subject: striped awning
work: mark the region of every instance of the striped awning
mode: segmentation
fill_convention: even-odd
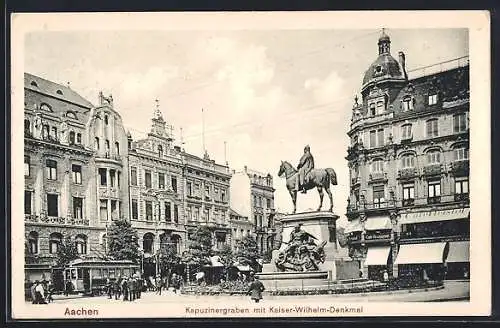
[[[389,255],[391,248],[390,246],[382,246],[378,247],[369,247],[367,252],[367,256],[365,261],[365,265],[387,265]]]
[[[394,263],[395,265],[406,264],[428,264],[443,263],[446,257],[446,253],[448,245],[448,242],[438,242],[436,243],[408,244],[401,245],[395,262]]]

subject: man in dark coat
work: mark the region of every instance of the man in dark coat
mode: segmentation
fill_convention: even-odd
[[[305,179],[308,173],[313,169],[314,169],[314,159],[310,151],[310,146],[306,145],[304,149],[304,153],[300,159],[299,163],[297,167],[298,171],[298,177],[296,185],[296,189],[298,192],[299,188],[302,188],[302,193],[306,193],[307,191],[305,185]]]
[[[254,300],[257,304],[262,298],[262,293],[265,289],[264,285],[262,283],[259,279],[254,276],[254,272],[250,272],[251,279],[253,279],[253,280],[250,284],[248,289],[248,293],[250,294],[252,300]]]

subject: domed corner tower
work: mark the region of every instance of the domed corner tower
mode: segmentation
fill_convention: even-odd
[[[394,58],[391,54],[390,46],[391,42],[390,37],[382,29],[382,33],[378,40],[378,56],[375,61],[371,64],[364,74],[361,91],[363,99],[364,114],[370,116],[381,114],[392,110],[389,105],[391,104],[399,92],[407,83],[408,78],[405,66],[405,56],[403,52],[399,52],[399,61]]]

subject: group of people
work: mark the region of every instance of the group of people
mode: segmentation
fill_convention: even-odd
[[[141,294],[143,290],[144,286],[144,281],[138,274],[134,274],[129,277],[123,277],[116,280],[112,281],[108,278],[105,286],[108,299],[114,299],[116,300],[123,299],[123,301],[134,301],[141,298]]]
[[[33,304],[47,304],[53,301],[52,295],[54,290],[53,285],[51,280],[45,280],[41,281],[37,280],[31,284],[30,289],[30,293],[31,299]]]
[[[168,289],[172,288],[173,292],[176,294],[178,293],[183,283],[183,281],[182,276],[179,275],[175,273],[172,273],[170,280],[166,277],[163,278],[159,275],[156,276],[155,282],[155,286],[156,294],[161,295],[162,289]]]

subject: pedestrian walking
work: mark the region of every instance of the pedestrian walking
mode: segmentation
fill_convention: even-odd
[[[161,295],[162,284],[162,280],[159,274],[156,277],[155,283],[156,289],[156,293],[157,295]]]
[[[30,290],[30,294],[32,302],[32,304],[36,304],[36,291],[35,293],[36,286],[36,282],[32,282],[34,283],[31,283]]]
[[[137,290],[136,288],[137,294],[137,298],[139,299],[141,298],[142,290],[144,286],[144,283],[142,277],[138,274],[136,272],[137,282]]]
[[[125,276],[121,284],[121,290],[123,294],[123,301],[127,301],[128,299],[128,292],[129,294],[128,287],[128,280]]]
[[[54,291],[54,287],[51,279],[49,279],[47,283],[47,294],[46,299],[48,304],[49,303],[53,302],[53,298],[52,296]]]
[[[45,291],[43,286],[37,279],[35,289],[35,304],[47,304],[45,300]]]
[[[116,279],[115,281],[111,283],[115,300],[117,300],[121,298],[121,284],[123,280],[121,277],[120,279]]]
[[[135,299],[135,281],[132,275],[128,281],[129,297],[129,302],[134,301]]]
[[[250,284],[248,289],[248,293],[250,294],[252,300],[254,300],[256,304],[257,303],[262,299],[262,293],[265,289],[265,288],[261,281],[256,277],[255,276],[254,272],[250,272],[250,276],[253,281]]]
[[[106,280],[105,288],[107,296],[108,294],[108,299],[112,299],[113,289],[113,284],[108,277]]]
[[[69,294],[72,290],[73,285],[72,284],[70,280],[67,280],[65,284],[65,296],[68,296]]]

